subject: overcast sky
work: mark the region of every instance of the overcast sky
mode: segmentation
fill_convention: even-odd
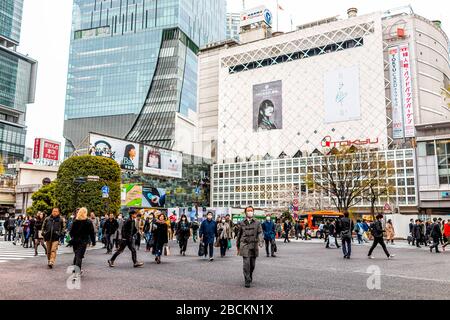
[[[32,147],[34,138],[41,137],[63,142],[63,127],[65,96],[71,22],[72,0],[25,0],[22,27],[21,40],[19,51],[39,61],[36,96],[35,103],[28,106],[27,121],[28,130],[26,143],[27,147]],[[279,12],[279,27],[281,31],[291,31],[291,18],[294,26],[337,15],[346,16],[346,10],[351,7],[357,7],[360,14],[382,11],[411,4],[415,12],[431,20],[441,20],[443,28],[449,35],[450,25],[450,1],[446,0],[322,0],[305,1],[292,0],[279,0],[279,4],[284,10]],[[272,10],[274,17],[274,26],[276,26],[276,0],[244,0],[247,9],[264,3]],[[239,12],[243,6],[243,0],[228,0],[228,12]]]

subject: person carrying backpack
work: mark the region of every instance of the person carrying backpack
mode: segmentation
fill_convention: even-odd
[[[382,224],[381,219],[383,219],[383,215],[380,214],[376,216],[376,220],[371,226],[371,232],[374,238],[374,241],[369,251],[368,256],[369,259],[375,259],[372,255],[373,250],[374,250],[379,243],[382,247],[388,259],[392,259],[395,255],[390,254],[387,249],[383,237],[384,230]]]

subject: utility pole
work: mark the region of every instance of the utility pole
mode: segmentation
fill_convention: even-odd
[[[277,31],[276,29],[277,33],[279,30],[279,4],[278,0],[277,0],[277,4],[276,2],[277,8],[276,7],[277,12],[276,10],[277,14],[277,29],[276,27]]]

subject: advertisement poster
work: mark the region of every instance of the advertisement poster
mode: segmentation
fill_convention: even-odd
[[[60,143],[50,142],[52,141],[43,140],[44,145],[43,148],[43,158],[45,159],[58,161],[59,159],[59,157]]]
[[[282,129],[282,80],[255,85],[253,87],[253,126],[254,132],[259,132],[280,129]]]
[[[122,206],[133,207],[142,207],[142,195],[143,191],[141,185],[133,184],[125,184],[121,185],[121,204]]]
[[[400,47],[400,58],[402,81],[402,99],[403,107],[404,125],[404,129],[405,137],[415,137],[415,126],[414,117],[413,102],[412,87],[410,58],[409,45],[404,45]]]
[[[54,141],[42,138],[36,138],[34,144],[33,160],[34,159],[46,160],[53,161],[59,161],[60,159],[59,160],[60,149],[61,143]]]
[[[152,207],[163,208],[165,204],[166,194],[165,189],[161,188],[145,187],[143,187],[142,192],[142,205],[143,207],[152,208]]]
[[[116,161],[120,165],[121,169],[126,170],[134,171],[139,169],[139,144],[122,140],[91,133],[90,136],[90,143],[89,154],[93,156],[100,156],[110,158]]]
[[[325,123],[330,123],[357,120],[361,119],[360,95],[359,80],[359,67],[355,66],[348,68],[342,68],[334,70],[325,74],[324,82],[325,104]]]
[[[391,90],[392,117],[393,125],[393,138],[395,139],[404,138],[403,110],[402,99],[401,76],[400,59],[399,47],[393,47],[389,49],[390,72]]]
[[[182,169],[183,155],[179,152],[150,147],[151,146],[144,146],[144,154],[143,173],[148,174],[178,178],[182,178]]]

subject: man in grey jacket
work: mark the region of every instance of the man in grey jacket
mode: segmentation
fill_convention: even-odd
[[[245,210],[246,219],[240,223],[237,238],[237,246],[238,254],[243,257],[243,270],[245,281],[245,287],[249,288],[252,281],[252,275],[255,268],[255,263],[259,253],[259,247],[263,247],[263,233],[261,223],[253,218],[254,212],[253,207],[247,207]]]

